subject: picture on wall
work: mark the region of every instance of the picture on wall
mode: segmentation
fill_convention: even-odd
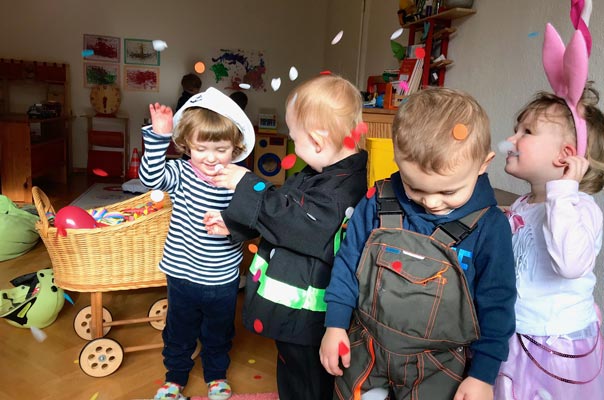
[[[84,87],[91,87],[97,85],[109,85],[114,84],[119,85],[119,71],[120,67],[119,64],[107,63],[93,63],[85,62],[83,68],[84,78]]]
[[[85,60],[90,61],[111,62],[116,63],[120,63],[120,38],[118,37],[105,36],[90,34],[84,34],[83,45],[83,52]]]
[[[252,89],[259,91],[267,91],[264,76],[266,72],[266,68],[263,51],[235,49],[220,49],[217,53],[216,57],[212,57],[212,64],[209,69],[214,74],[215,82],[221,84],[223,89],[240,90],[239,84],[243,83],[249,84]]]
[[[153,67],[124,66],[124,83],[123,87],[125,90],[136,91],[152,91],[159,92],[159,68]]]
[[[152,40],[132,39],[124,39],[124,64],[130,64],[147,65],[156,66],[160,66],[160,53],[153,48]]]

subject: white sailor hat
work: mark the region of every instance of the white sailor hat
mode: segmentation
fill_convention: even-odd
[[[240,106],[227,96],[215,88],[211,87],[205,91],[194,95],[176,112],[173,118],[173,123],[175,127],[180,120],[184,111],[191,107],[199,107],[208,109],[222,115],[232,121],[237,127],[243,135],[245,150],[231,162],[239,162],[245,159],[252,151],[255,144],[255,134],[253,126],[250,120]]]

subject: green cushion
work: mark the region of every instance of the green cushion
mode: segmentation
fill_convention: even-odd
[[[39,235],[35,228],[35,224],[39,218],[32,214],[19,208],[6,196],[0,195],[0,239],[0,262],[17,257],[25,253],[35,246],[39,239]]]

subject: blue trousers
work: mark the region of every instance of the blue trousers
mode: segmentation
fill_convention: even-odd
[[[214,286],[201,285],[189,281],[167,276],[168,307],[165,327],[162,334],[164,345],[163,351],[164,365],[167,369],[166,380],[183,386],[187,384],[190,371],[195,364],[191,357],[195,349],[197,338],[202,343],[201,359],[205,382],[220,379],[226,379],[226,373],[230,363],[229,352],[232,346],[232,341],[235,332],[234,323],[236,308],[239,279],[227,284]]]

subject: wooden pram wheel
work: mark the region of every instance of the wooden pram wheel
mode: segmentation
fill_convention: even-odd
[[[152,327],[158,330],[162,331],[165,327],[166,324],[165,319],[166,318],[168,305],[167,298],[162,298],[153,303],[150,308],[148,313],[148,317],[163,317],[163,320],[151,321],[149,322]]]
[[[115,340],[108,338],[100,338],[91,341],[83,347],[79,357],[79,365],[83,372],[92,377],[104,377],[110,375],[118,369],[123,361],[124,353],[122,346]]]
[[[86,306],[79,311],[76,315],[74,319],[74,329],[77,335],[81,338],[86,340],[90,340],[94,339],[91,332],[91,321],[92,315],[91,310],[92,310],[91,306]],[[112,315],[109,310],[104,307],[102,309],[102,317],[103,323],[113,321]],[[103,328],[103,336],[107,335],[111,328],[112,327],[108,326]]]

